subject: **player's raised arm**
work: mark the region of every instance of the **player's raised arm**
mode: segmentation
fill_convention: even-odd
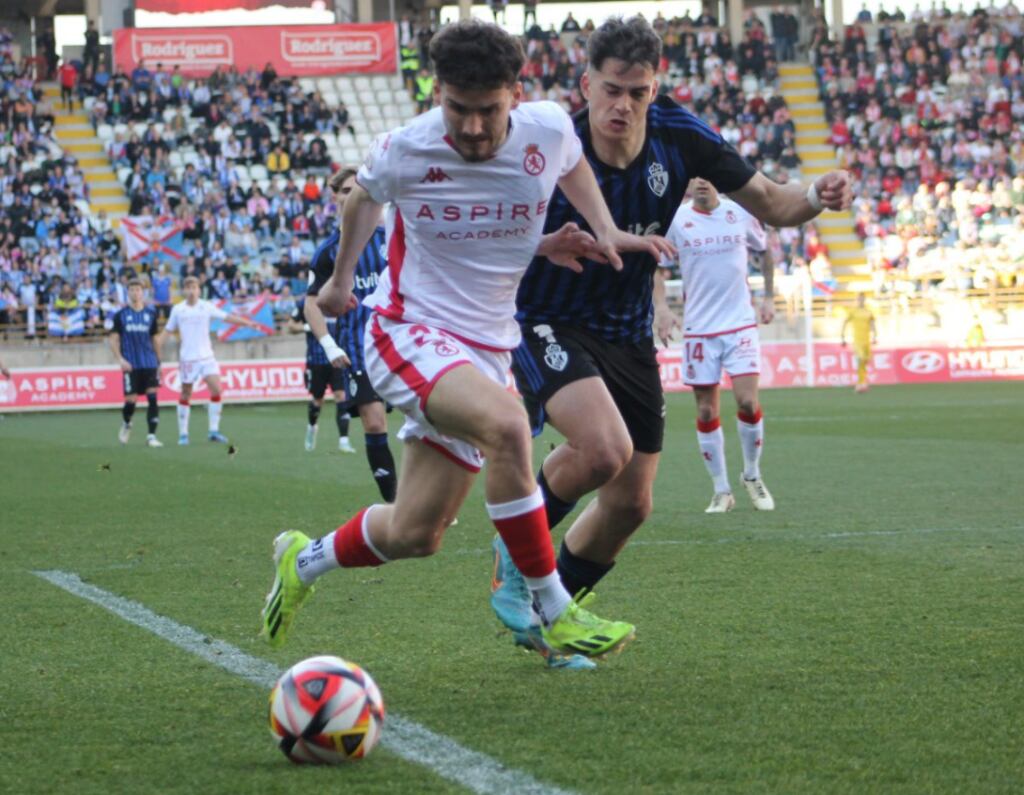
[[[852,189],[849,174],[844,171],[833,171],[821,177],[808,187],[798,183],[778,184],[758,172],[741,188],[731,191],[729,196],[760,221],[774,227],[794,227],[810,221],[826,209],[836,211],[848,209],[852,201]]]
[[[558,185],[570,202],[586,220],[594,234],[597,248],[615,270],[622,270],[622,263],[617,251],[646,251],[659,262],[664,256],[675,257],[675,250],[668,241],[658,236],[640,236],[629,234],[617,228],[605,202],[590,165],[585,158],[580,158],[577,164],[559,180]]]
[[[342,229],[334,274],[321,290],[315,302],[326,315],[338,317],[353,308],[355,303],[352,293],[354,273],[360,256],[379,223],[383,205],[374,200],[370,193],[357,183],[347,198],[342,218]]]

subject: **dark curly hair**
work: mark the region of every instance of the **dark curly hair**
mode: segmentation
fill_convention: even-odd
[[[518,79],[525,62],[525,56],[520,41],[496,25],[468,18],[449,25],[440,30],[431,40],[429,54],[439,82],[460,89],[494,89],[513,85]]]
[[[613,17],[608,19],[590,35],[587,45],[589,66],[600,71],[605,60],[609,58],[616,58],[631,66],[637,64],[650,66],[654,71],[658,70],[662,49],[662,41],[647,21],[642,16],[634,16],[627,20],[620,17]]]

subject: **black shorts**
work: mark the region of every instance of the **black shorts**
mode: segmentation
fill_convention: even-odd
[[[307,365],[305,372],[305,384],[307,389],[314,398],[318,400],[324,397],[328,385],[333,393],[344,390],[345,372],[328,364],[324,365]]]
[[[383,400],[376,392],[366,373],[362,371],[358,372],[348,369],[345,373],[345,388],[347,404],[353,408],[375,402],[383,402]]]
[[[645,453],[659,453],[663,447],[665,406],[659,367],[652,338],[639,342],[611,343],[586,330],[568,326],[548,326],[552,332],[541,338],[531,326],[522,326],[523,340],[513,354],[512,370],[529,415],[534,436],[540,433],[545,421],[545,406],[548,400],[564,386],[584,378],[599,376],[605,383],[628,429],[635,451]]]
[[[146,394],[150,388],[156,389],[159,385],[158,372],[157,368],[136,368],[128,372],[123,372],[123,387],[125,396]]]

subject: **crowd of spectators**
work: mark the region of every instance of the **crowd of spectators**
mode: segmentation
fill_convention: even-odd
[[[854,212],[857,233],[864,241],[879,291],[913,291],[938,287],[960,290],[998,286],[1024,286],[1024,86],[1021,65],[1024,58],[1024,19],[1011,1],[1003,9],[978,9],[970,14],[942,7],[926,14],[917,6],[907,21],[902,10],[874,21],[865,8],[855,24],[846,28],[841,41],[830,39],[820,19],[812,37],[812,55],[829,124],[828,142],[835,146],[841,164],[856,176]]]

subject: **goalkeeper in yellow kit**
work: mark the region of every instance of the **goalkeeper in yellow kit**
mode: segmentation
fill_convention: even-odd
[[[866,293],[859,293],[857,297],[857,305],[848,314],[841,331],[841,340],[844,348],[847,341],[847,329],[852,326],[853,332],[853,348],[857,363],[857,382],[854,390],[859,393],[868,391],[868,377],[867,370],[871,355],[871,346],[877,343],[877,335],[874,315],[866,306]]]

